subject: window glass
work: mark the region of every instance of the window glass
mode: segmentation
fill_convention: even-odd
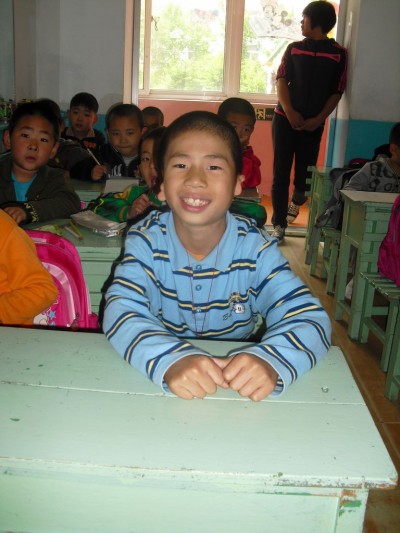
[[[149,83],[151,90],[200,92],[209,91],[222,91],[223,87],[226,4],[225,0],[174,0],[152,0],[151,43],[151,60],[149,74],[150,78]]]
[[[242,48],[242,55],[240,81],[240,93],[253,93],[276,94],[275,76],[283,53],[289,43],[293,41],[302,39],[301,27],[302,11],[306,4],[297,0],[245,0],[245,9]]]

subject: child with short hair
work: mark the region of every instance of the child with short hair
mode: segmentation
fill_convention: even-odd
[[[312,297],[308,288],[291,271],[287,262],[278,250],[277,241],[269,237],[250,220],[230,214],[229,207],[233,197],[241,193],[241,158],[239,138],[232,126],[216,114],[204,111],[194,111],[181,116],[168,127],[160,145],[158,155],[158,170],[161,176],[160,200],[166,201],[172,211],[151,213],[142,223],[131,228],[126,238],[124,258],[117,268],[113,282],[106,295],[106,305],[103,325],[106,336],[121,356],[165,390],[187,399],[213,394],[218,386],[230,388],[255,401],[261,400],[270,394],[279,394],[297,378],[316,364],[329,348],[331,328],[329,318],[317,299]],[[191,344],[190,338],[243,340],[250,339],[260,314],[265,321],[266,330],[259,342],[229,353],[226,358],[219,359]]]
[[[80,162],[72,168],[70,172],[71,178],[97,181],[117,177],[139,177],[139,146],[144,130],[142,111],[135,104],[117,104],[111,107],[106,116],[106,125],[109,142],[99,147],[93,152],[94,158]]]
[[[139,150],[140,158],[139,170],[141,178],[144,180],[145,184],[130,187],[121,192],[115,193],[111,193],[99,197],[88,204],[87,208],[108,219],[119,222],[124,222],[129,221],[136,222],[148,214],[151,210],[160,208],[162,204],[158,199],[156,195],[159,191],[159,184],[155,158],[159,142],[165,130],[165,127],[160,127],[145,135],[141,141]]]
[[[152,106],[146,106],[142,111],[143,118],[144,122],[145,133],[148,133],[155,129],[162,127],[164,124],[164,115],[162,111],[158,107]]]
[[[288,223],[293,223],[300,211],[300,206],[306,202],[307,180],[311,174],[308,168],[316,164],[318,156],[325,121],[338,104],[345,89],[347,72],[347,50],[327,35],[336,24],[335,6],[330,1],[311,1],[304,9],[301,30],[305,39],[288,44],[277,72],[276,81],[278,101],[274,111],[272,123],[272,133],[274,153],[272,195],[273,214],[272,218],[273,230],[272,235],[282,243]],[[290,179],[294,160],[294,190],[289,204]]]
[[[242,186],[243,189],[257,187],[261,182],[260,161],[255,155],[252,148],[249,144],[251,135],[254,130],[256,119],[255,111],[251,103],[244,99],[233,97],[225,100],[220,106],[218,110],[218,115],[226,119],[235,129],[239,136],[242,154],[242,165],[241,174],[245,177]]]
[[[0,209],[0,324],[7,325],[25,325],[32,324],[35,317],[49,307],[56,300],[58,292],[52,277],[37,257],[35,245],[29,237],[6,212]]]
[[[355,190],[371,192],[384,192],[393,193],[400,192],[400,121],[391,128],[389,136],[389,144],[390,158],[385,155],[381,155],[375,160],[367,163],[356,173],[350,178],[349,182],[345,185],[344,190]]]
[[[93,127],[98,120],[98,111],[99,105],[97,100],[92,94],[85,92],[79,92],[71,100],[67,116],[69,120],[69,126],[61,136],[65,139],[69,139],[80,145],[85,149],[93,150],[106,142],[104,134]]]
[[[33,222],[41,222],[59,218],[66,218],[80,210],[80,201],[72,186],[65,180],[62,170],[48,167],[47,162],[57,153],[59,134],[59,125],[57,117],[46,102],[37,101],[19,105],[14,112],[10,120],[9,127],[5,134],[5,139],[10,148],[10,153],[6,154],[0,161],[0,207],[4,210],[19,224],[25,224]]]

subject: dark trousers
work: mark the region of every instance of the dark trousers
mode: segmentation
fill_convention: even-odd
[[[316,164],[323,130],[323,126],[312,132],[294,130],[285,116],[275,113],[272,122],[272,134],[274,154],[273,171],[272,198],[273,211],[272,224],[287,228],[286,218],[289,199],[290,174],[294,158],[295,163],[294,170],[294,192],[291,200],[298,205],[302,205],[306,200],[306,180],[310,173],[307,168]]]

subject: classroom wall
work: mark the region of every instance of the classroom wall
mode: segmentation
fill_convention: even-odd
[[[16,91],[17,99],[25,98],[50,97],[59,102],[62,108],[67,109],[71,96],[80,91],[93,92],[100,102],[100,113],[104,114],[110,105],[123,99],[123,71],[125,0],[14,0],[15,21]],[[374,147],[387,141],[387,134],[392,124],[400,119],[400,74],[398,55],[400,48],[400,33],[398,27],[400,16],[400,1],[394,0],[341,0],[342,26],[343,43],[349,48],[349,81],[347,90],[340,103],[337,114],[329,123],[329,137],[326,154],[321,150],[319,162],[339,166],[352,157],[370,157]],[[272,173],[271,122],[258,120],[252,141],[255,152],[262,161],[263,182],[260,191],[269,195]],[[163,109],[168,122],[185,110],[207,108],[215,110],[218,104],[214,102],[190,102],[148,101],[139,99],[140,108],[151,103]]]
[[[398,55],[400,48],[400,32],[398,28],[400,17],[400,2],[396,0],[346,0],[341,7],[346,8],[343,44],[349,49],[348,82],[346,92],[338,107],[337,117],[331,122],[331,135],[332,143],[328,148],[327,165],[340,166],[355,157],[371,158],[376,147],[387,142],[390,129],[395,122],[400,121],[400,61]]]

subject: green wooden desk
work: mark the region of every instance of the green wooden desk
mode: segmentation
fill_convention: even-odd
[[[308,170],[311,170],[311,179],[309,197],[310,195],[309,212],[305,241],[305,251],[308,251],[311,233],[316,220],[325,210],[326,206],[332,195],[333,190],[332,183],[330,176],[331,167],[313,166]],[[322,238],[322,228],[320,228],[318,236],[315,240],[314,244],[314,248],[310,265],[310,274],[315,276],[316,272],[319,245]]]
[[[106,237],[85,228],[78,226],[83,236],[83,240],[80,240],[64,230],[62,236],[71,241],[76,247],[80,255],[83,271],[90,293],[92,308],[93,312],[99,314],[100,306],[110,275],[121,256],[124,239],[124,235],[120,235],[113,237]],[[70,219],[54,220],[50,224],[57,224],[62,228]],[[42,223],[28,225],[30,229],[38,229],[46,224]]]
[[[70,182],[72,186],[73,186],[81,201],[86,204],[92,200],[97,198],[103,191],[105,183],[104,181],[102,182],[84,181],[71,179]]]
[[[32,532],[87,531],[96,532],[208,532],[354,533],[362,531],[364,513],[369,489],[393,489],[397,481],[396,471],[340,350],[333,347],[326,358],[287,391],[282,398],[253,403],[231,391],[221,390],[204,400],[185,401],[165,394],[121,359],[102,334],[30,330],[0,327],[0,530]],[[197,341],[213,355],[224,355],[235,343]]]
[[[334,311],[333,315],[336,320],[342,319],[345,312],[348,316],[348,335],[353,339],[358,339],[359,335],[361,314],[365,288],[365,280],[360,276],[360,272],[377,272],[377,263],[379,248],[384,236],[386,235],[393,202],[398,195],[394,193],[377,193],[358,191],[342,191],[344,202],[344,210],[339,253],[337,277],[334,299]],[[356,260],[354,268],[354,277],[352,297],[351,302],[345,300],[345,290],[348,280],[348,270],[352,246],[356,249]]]

